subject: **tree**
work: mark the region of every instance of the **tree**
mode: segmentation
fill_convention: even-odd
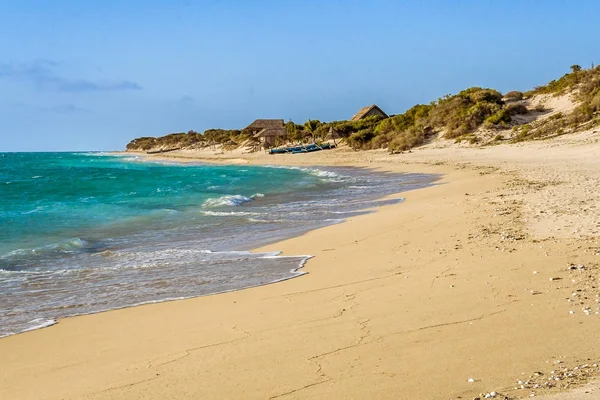
[[[575,73],[578,72],[582,70],[582,67],[579,65],[575,64],[571,66],[570,67],[570,68],[574,74]]]
[[[289,120],[286,124],[285,126],[286,132],[289,138],[296,141],[301,141],[302,139],[302,132],[297,128],[300,127],[291,120]]]
[[[311,120],[309,119],[304,125],[306,131],[309,132],[314,138],[316,130],[323,124],[318,120]]]

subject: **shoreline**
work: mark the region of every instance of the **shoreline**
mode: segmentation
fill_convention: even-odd
[[[337,206],[336,210],[344,210],[344,217],[330,214],[324,217],[332,219],[309,221],[301,226],[286,230],[272,227],[268,229],[269,235],[260,238],[247,237],[232,247],[217,247],[205,246],[203,252],[228,253],[228,252],[254,254],[259,258],[274,258],[275,252],[261,253],[252,250],[302,235],[308,231],[331,225],[343,223],[347,216],[364,214],[376,211],[374,205],[403,201],[398,195],[415,187],[432,185],[438,177],[384,174],[355,167],[337,168],[304,168],[290,167],[288,168],[301,170],[305,173],[329,179],[331,175],[335,181],[338,174],[364,184],[372,180],[374,191],[354,196],[353,194],[348,198],[359,199],[355,206]],[[16,335],[53,326],[65,319],[149,304],[181,300],[224,293],[276,283],[304,275],[305,271],[300,271],[312,255],[296,254],[287,256],[279,255],[280,260],[264,260],[263,267],[276,263],[285,266],[277,276],[262,275],[262,283],[242,281],[228,287],[198,288],[199,290],[182,293],[170,291],[163,291],[164,297],[143,298],[139,297],[124,298],[124,301],[102,304],[102,307],[88,307],[73,310],[73,307],[61,307],[68,313],[58,309],[51,313],[42,313],[22,320],[25,321],[32,320],[29,324],[13,325],[13,321],[9,321],[0,334],[0,338]],[[288,167],[273,166],[278,170]],[[378,191],[379,186],[384,189]],[[375,182],[384,182],[376,185]],[[240,269],[240,274],[245,274]],[[330,211],[327,207],[324,211]]]
[[[269,251],[260,251],[260,249],[301,236],[311,231],[334,225],[342,224],[348,220],[344,218],[321,226],[315,226],[287,235],[261,241],[260,244],[251,245],[247,244],[239,248],[235,248],[223,251],[259,254],[282,258],[298,258],[302,259],[297,267],[290,270],[288,276],[263,283],[249,285],[233,289],[224,290],[181,297],[175,297],[158,300],[151,300],[93,311],[63,316],[54,316],[42,322],[37,326],[31,327],[21,331],[4,335],[0,335],[0,339],[51,327],[67,319],[125,309],[166,302],[186,300],[201,297],[216,295],[269,285],[300,277],[308,273],[303,270],[308,261],[315,256],[307,254],[295,254],[283,255],[279,250]],[[356,216],[365,215],[376,212],[379,208],[402,203],[403,199],[400,195],[414,189],[410,188],[406,189],[399,188],[403,190],[380,197],[373,197],[368,201],[375,202],[395,201],[393,203],[380,206],[371,206],[355,210]],[[421,181],[406,183],[408,185],[416,185],[420,188],[434,186],[440,177],[429,174],[423,174],[427,176]],[[160,156],[142,154],[148,158],[161,158],[156,161],[167,161]],[[301,167],[304,169],[315,169],[327,167],[322,165]],[[342,168],[353,169],[367,169],[364,167],[359,167],[350,165]],[[125,152],[113,152],[109,155],[127,156]],[[180,165],[186,164],[175,159],[168,161],[173,161]],[[287,167],[280,165],[265,165],[267,167]],[[329,169],[341,168],[339,165]],[[188,160],[193,163],[196,160]]]
[[[315,256],[304,268],[311,274],[279,283],[229,293],[136,307],[68,319],[53,327],[0,339],[0,362],[8,367],[0,376],[0,382],[17,398],[37,398],[25,389],[34,385],[24,373],[30,368],[41,383],[69,381],[55,385],[45,398],[161,398],[161,394],[191,394],[208,398],[279,398],[364,398],[365,394],[381,398],[445,398],[494,391],[527,397],[530,391],[509,389],[522,374],[549,369],[546,361],[573,365],[586,358],[600,359],[594,341],[599,319],[569,314],[564,294],[571,291],[565,264],[574,260],[593,266],[593,254],[579,255],[575,239],[533,239],[521,221],[519,204],[490,204],[511,197],[506,183],[515,177],[483,168],[456,169],[447,165],[429,165],[419,163],[388,166],[399,171],[445,173],[441,184],[405,193],[406,201],[277,243],[254,251],[279,249],[286,255],[308,247]],[[563,276],[563,281],[548,281],[548,275]],[[74,385],[73,378],[88,376],[95,375]],[[371,162],[350,160],[370,168]],[[225,377],[234,375],[239,378],[235,383]],[[301,162],[316,162],[314,156]],[[539,338],[526,334],[532,329]],[[565,341],[564,337],[578,337],[573,341]],[[542,274],[532,275],[533,267]],[[531,295],[532,288],[542,294]]]
[[[298,267],[289,271],[290,276],[261,284],[257,284],[234,289],[195,295],[187,297],[173,298],[168,298],[160,300],[151,300],[139,303],[96,311],[53,318],[41,323],[39,327],[35,327],[29,328],[23,331],[0,336],[0,339],[16,336],[35,331],[41,330],[52,327],[63,321],[69,319],[121,310],[169,302],[173,302],[182,301],[204,297],[218,295],[266,286],[300,277],[308,273],[301,271],[309,260],[315,256],[309,255],[297,255],[291,256],[282,255],[280,251],[276,256],[273,252],[265,252],[263,253],[278,257],[282,257],[303,258]],[[261,253],[250,249],[247,253]],[[269,244],[258,248],[269,246]],[[294,239],[292,237],[288,239]]]

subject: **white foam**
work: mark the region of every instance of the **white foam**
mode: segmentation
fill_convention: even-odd
[[[33,325],[28,328],[22,331],[25,332],[44,328],[57,324],[57,320],[51,319],[38,318],[28,322]]]
[[[252,199],[248,197],[241,195],[226,195],[221,197],[217,198],[208,199],[204,202],[203,207],[209,207],[230,206],[237,206],[244,203],[252,201]]]
[[[311,174],[311,175],[316,176],[320,178],[325,181],[334,182],[341,182],[351,180],[351,178],[347,176],[341,175],[335,172],[331,171],[323,170],[316,168],[311,168],[288,166],[267,166],[265,167],[283,169],[296,170]]]
[[[125,155],[121,154],[110,153],[108,152],[101,151],[99,152],[83,152],[73,153],[74,155],[83,156],[96,157],[100,156],[107,157],[125,157]]]
[[[90,245],[89,244],[88,242],[82,239],[78,238],[74,238],[66,241],[58,245],[58,249],[59,248],[64,251],[70,251],[84,248]]]
[[[236,255],[245,255],[251,258],[268,259],[300,259],[296,267],[291,269],[288,276],[262,283],[246,285],[238,288],[230,289],[195,295],[172,297],[142,301],[118,306],[92,310],[91,311],[60,315],[59,318],[64,318],[88,314],[94,314],[107,311],[149,304],[160,303],[170,301],[181,300],[190,298],[207,296],[222,293],[231,292],[264,285],[280,282],[306,274],[307,272],[301,271],[308,259],[313,257],[309,255],[287,256],[282,256],[280,252],[273,252],[255,253],[247,251],[222,251],[200,250],[192,250],[183,252],[198,253]],[[27,322],[27,328],[18,330],[20,332],[8,332],[0,336],[1,337],[9,336],[18,333],[26,332],[51,326],[57,323],[57,320],[52,318],[38,318]],[[177,251],[173,249],[163,252],[165,253]]]
[[[248,212],[243,212],[231,211],[227,212],[215,211],[202,211],[200,212],[204,215],[211,216],[256,216],[261,215],[260,213]]]
[[[36,213],[45,209],[47,207],[39,206],[34,209],[29,211],[26,211],[20,213],[23,215],[24,215]]]

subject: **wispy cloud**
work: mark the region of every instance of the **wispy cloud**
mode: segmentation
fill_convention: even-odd
[[[72,104],[60,104],[62,105],[57,105],[50,108],[49,110],[52,112],[63,114],[69,114],[84,113],[89,112],[89,110],[78,107]]]
[[[62,77],[54,72],[57,63],[47,60],[39,60],[29,64],[0,64],[0,78],[17,79],[27,80],[34,83],[39,89],[63,92],[88,92],[109,91],[142,90],[141,86],[134,82],[125,80],[113,82],[102,81],[102,82],[80,79],[74,79]]]

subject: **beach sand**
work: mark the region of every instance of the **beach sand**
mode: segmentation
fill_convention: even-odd
[[[470,399],[494,391],[515,398],[550,395],[554,398],[600,399],[600,388],[591,381],[599,375],[600,349],[599,343],[600,227],[600,135],[593,131],[549,141],[474,149],[454,145],[430,146],[393,157],[382,151],[356,152],[344,149],[300,155],[222,154],[206,151],[168,154],[174,160],[297,165],[347,165],[395,171],[444,174],[436,186],[400,194],[407,201],[259,249],[316,256],[305,265],[306,276],[274,284],[225,294],[143,306],[65,319],[53,327],[0,339],[0,394],[2,399],[372,399]],[[552,389],[543,388],[550,377],[556,377]],[[578,386],[577,392],[554,394]]]

